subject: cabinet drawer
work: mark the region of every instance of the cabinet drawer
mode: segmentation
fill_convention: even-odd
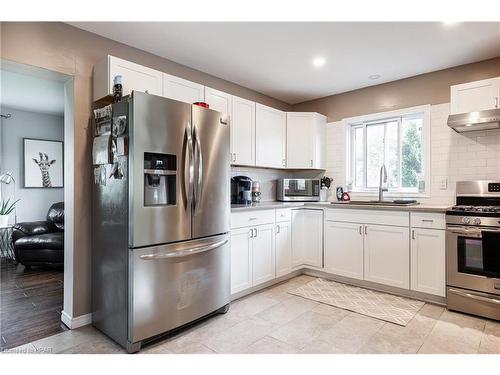
[[[412,211],[410,215],[411,219],[411,227],[419,228],[442,229],[446,229],[445,215],[440,213],[413,212]]]
[[[397,226],[409,226],[409,212],[390,210],[366,210],[360,209],[340,208],[336,209],[326,209],[326,220],[329,221],[346,222],[368,224],[388,225]]]
[[[250,226],[254,226],[266,224],[270,224],[274,223],[275,219],[275,209],[270,210],[260,210],[231,213],[231,228],[237,228]]]
[[[291,209],[289,208],[283,208],[281,209],[276,209],[276,222],[280,222],[291,221]]]

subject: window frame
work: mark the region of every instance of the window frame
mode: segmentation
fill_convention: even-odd
[[[398,121],[398,145],[399,149],[398,156],[399,169],[401,172],[401,143],[402,121],[404,117],[409,117],[421,115],[423,120],[422,127],[422,168],[424,176],[424,190],[420,192],[410,189],[401,187],[402,173],[399,173],[398,188],[389,188],[389,191],[384,195],[395,197],[429,197],[431,189],[430,161],[431,157],[430,152],[430,104],[418,106],[398,110],[376,113],[343,119],[346,137],[346,153],[345,174],[346,182],[351,180],[352,186],[351,191],[359,196],[372,196],[378,194],[378,187],[374,188],[367,187],[367,148],[366,127],[380,123],[385,123],[396,120]],[[361,188],[354,186],[355,177],[354,146],[355,139],[354,134],[355,128],[363,128],[363,187]],[[387,124],[384,127],[384,139],[387,129]],[[384,163],[387,151],[385,148]]]

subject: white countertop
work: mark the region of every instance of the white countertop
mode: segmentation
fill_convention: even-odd
[[[263,202],[250,205],[231,205],[231,212],[235,212],[257,210],[271,209],[293,207],[304,207],[327,208],[359,209],[374,210],[389,210],[415,212],[428,212],[445,213],[445,211],[451,207],[448,205],[436,205],[422,204],[407,206],[394,205],[394,206],[371,204],[358,204],[347,202],[289,202],[270,201],[266,202]]]

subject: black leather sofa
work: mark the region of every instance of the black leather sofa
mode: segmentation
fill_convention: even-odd
[[[46,221],[26,222],[16,224],[13,228],[12,238],[15,256],[17,261],[29,268],[32,266],[63,266],[64,262],[64,203],[60,202],[52,205],[47,214]]]

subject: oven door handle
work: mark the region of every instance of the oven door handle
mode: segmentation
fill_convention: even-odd
[[[453,234],[474,237],[481,237],[481,230],[473,228],[455,227],[448,227],[448,231]]]
[[[469,236],[476,237],[481,237],[482,232],[485,232],[500,233],[500,229],[490,227],[478,228],[476,227],[448,226],[447,230],[453,234]]]
[[[464,297],[469,298],[483,302],[498,304],[500,305],[500,301],[499,299],[491,298],[484,297],[470,293],[464,292],[454,289],[449,288],[448,291],[454,294]]]

